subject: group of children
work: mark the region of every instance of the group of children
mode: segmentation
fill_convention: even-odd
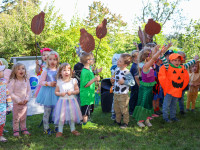
[[[192,101],[192,111],[194,109],[200,83],[199,66],[197,62],[198,57],[186,64],[182,65],[184,59],[179,53],[173,53],[168,57],[164,55],[171,45],[171,43],[161,49],[159,45],[152,47],[144,47],[141,51],[135,50],[131,55],[127,53],[121,54],[114,69],[114,77],[110,79],[113,84],[114,102],[114,112],[116,116],[115,121],[122,128],[127,128],[129,121],[129,115],[133,115],[136,121],[138,126],[142,127],[146,126],[152,126],[150,121],[155,114],[163,113],[163,118],[166,122],[177,121],[176,114],[176,104],[178,100],[181,101],[184,94],[184,90],[190,81],[188,95],[187,110],[189,110],[189,105]],[[50,134],[56,131],[56,137],[62,137],[63,129],[64,124],[69,124],[72,134],[77,136],[81,134],[75,128],[75,123],[80,123],[82,120],[82,128],[97,128],[97,124],[93,123],[88,120],[93,109],[95,93],[95,83],[101,80],[99,75],[94,76],[103,69],[94,70],[90,67],[94,64],[94,57],[92,53],[81,52],[80,56],[80,62],[74,66],[75,78],[73,78],[74,73],[69,63],[59,63],[60,58],[58,53],[53,50],[48,48],[41,49],[42,63],[36,62],[36,72],[39,78],[39,85],[35,91],[36,102],[44,106],[43,125],[45,134]],[[0,141],[5,142],[6,138],[2,136],[5,123],[6,112],[12,110],[13,112],[13,134],[16,138],[20,136],[20,132],[25,135],[30,135],[26,127],[27,102],[29,101],[31,91],[26,69],[24,65],[20,63],[14,64],[8,80],[4,79],[6,65],[0,60],[0,136]],[[162,90],[165,94],[162,112],[159,109],[159,101]],[[49,126],[50,115],[55,125],[55,131],[51,130]],[[195,64],[190,71],[190,79],[186,69],[193,65]],[[131,95],[129,101],[129,87],[131,87]],[[130,71],[126,68],[132,63]],[[171,120],[167,118],[169,110]],[[162,59],[162,68],[160,63]],[[157,79],[155,82],[155,75]]]

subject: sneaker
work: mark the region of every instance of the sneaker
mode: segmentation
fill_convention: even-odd
[[[161,114],[157,111],[154,111],[155,114],[159,116]]]
[[[145,122],[145,125],[149,127],[153,126],[152,125],[149,120],[148,118]]]
[[[191,112],[195,112],[195,109],[191,109]]]
[[[111,119],[111,120],[115,120],[116,119],[116,115],[114,114],[112,114]]]
[[[124,124],[119,127],[122,129],[124,129],[128,127],[128,125],[124,123]]]
[[[115,119],[114,123],[119,125],[120,127],[121,125],[121,121],[119,124]]]
[[[82,129],[94,128],[98,128],[96,127],[98,126],[90,122],[88,122],[84,125],[83,123],[82,125]]]
[[[78,136],[81,134],[77,131],[75,130],[71,132],[73,135]]]
[[[23,135],[32,135],[26,130],[28,129],[25,129],[21,131]]]
[[[161,114],[160,115],[164,113],[160,110],[156,111]]]
[[[180,120],[178,119],[176,117],[171,119],[171,120],[175,122],[178,122]]]
[[[185,115],[185,112],[184,111],[180,111],[181,116],[182,115]]]
[[[61,137],[62,137],[62,132],[57,132],[56,134],[56,138]]]
[[[137,122],[137,125],[140,127],[144,127],[146,126],[142,123],[144,122]]]
[[[186,109],[186,112],[189,112],[190,110],[191,109]]]
[[[58,131],[58,127],[55,127],[54,132],[55,133],[59,132]]]
[[[168,118],[163,120],[167,123],[171,123],[171,119],[170,121]]]
[[[156,114],[152,114],[152,116],[153,118],[158,117],[160,116]]]
[[[19,131],[14,131],[13,136],[17,137],[21,136],[19,134]]]
[[[53,133],[51,129],[50,128],[48,129],[43,131],[44,135],[45,134],[51,135]]]
[[[5,137],[1,136],[0,137],[0,142],[7,142],[7,139]]]

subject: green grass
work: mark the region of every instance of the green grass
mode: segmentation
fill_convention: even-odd
[[[10,149],[18,150],[25,149],[40,150],[46,149],[50,150],[71,149],[113,149],[111,150],[120,149],[130,149],[143,150],[148,149],[157,150],[162,149],[167,150],[176,149],[181,150],[200,149],[200,97],[196,104],[196,113],[189,112],[184,116],[177,114],[177,116],[181,121],[179,122],[167,124],[163,122],[162,117],[156,118],[152,120],[153,127],[150,128],[146,127],[142,129],[136,126],[136,121],[130,116],[130,123],[128,129],[121,129],[116,125],[113,122],[110,118],[111,113],[103,113],[100,106],[96,108],[92,116],[93,122],[98,123],[99,127],[98,129],[82,130],[80,125],[76,125],[76,129],[82,134],[78,137],[76,137],[70,133],[69,126],[65,126],[63,134],[65,135],[60,138],[55,138],[55,134],[50,136],[46,135],[43,135],[42,128],[38,128],[39,123],[42,119],[42,115],[38,115],[32,116],[27,117],[27,126],[29,130],[32,134],[31,136],[21,136],[20,138],[16,138],[12,136],[12,127],[11,123],[12,117],[11,113],[7,118],[6,129],[10,131],[4,135],[8,138],[8,143],[0,143],[0,149],[4,150],[12,150]],[[52,128],[54,126],[51,124]],[[186,96],[185,99],[186,102]]]

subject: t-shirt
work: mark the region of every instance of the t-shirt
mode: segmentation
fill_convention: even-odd
[[[89,87],[85,87],[86,84],[93,79],[94,79],[94,75],[91,68],[89,69],[83,68],[81,72],[80,81],[80,96],[81,106],[94,104],[95,98],[95,83],[92,83]]]
[[[130,70],[131,73],[134,78],[135,81],[135,76],[138,76],[139,78],[138,64],[137,64],[133,62],[133,63]],[[132,88],[134,89],[139,87],[138,86],[137,82],[136,81],[135,84]]]
[[[81,72],[84,67],[84,65],[82,63],[78,62],[74,67],[75,75],[76,80],[77,78],[79,89],[80,87],[80,80]]]
[[[115,73],[115,77],[114,88],[114,93],[117,94],[127,94],[129,91],[129,86],[125,85],[126,84],[121,85],[118,83],[119,79],[120,79],[124,78],[122,79],[126,80],[125,75],[126,74],[130,71],[128,69],[122,70],[121,71],[118,67]]]

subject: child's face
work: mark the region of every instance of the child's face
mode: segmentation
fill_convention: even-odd
[[[117,68],[118,66],[121,70],[122,69],[126,67],[128,66],[124,63],[124,61],[122,57],[120,57],[117,62]]]
[[[88,60],[89,64],[89,65],[93,65],[95,61],[94,57],[93,56]]]
[[[49,51],[44,51],[42,54],[42,59],[45,63],[47,61],[47,57],[49,53]]]
[[[178,56],[178,58],[171,60],[170,62],[176,67],[180,66],[181,62],[181,60]]]
[[[25,67],[26,66],[22,65],[18,67],[16,71],[16,74],[17,78],[23,78],[25,75],[26,69],[25,71]]]
[[[49,56],[48,62],[50,67],[52,68],[56,67],[58,62],[57,59],[58,56],[53,54]]]
[[[198,70],[197,71],[198,67],[196,63],[192,68],[192,72],[196,73]]]
[[[62,78],[64,79],[70,76],[71,71],[69,67],[67,66],[63,68],[61,72]]]
[[[3,78],[4,76],[4,71],[0,71],[0,78]]]

